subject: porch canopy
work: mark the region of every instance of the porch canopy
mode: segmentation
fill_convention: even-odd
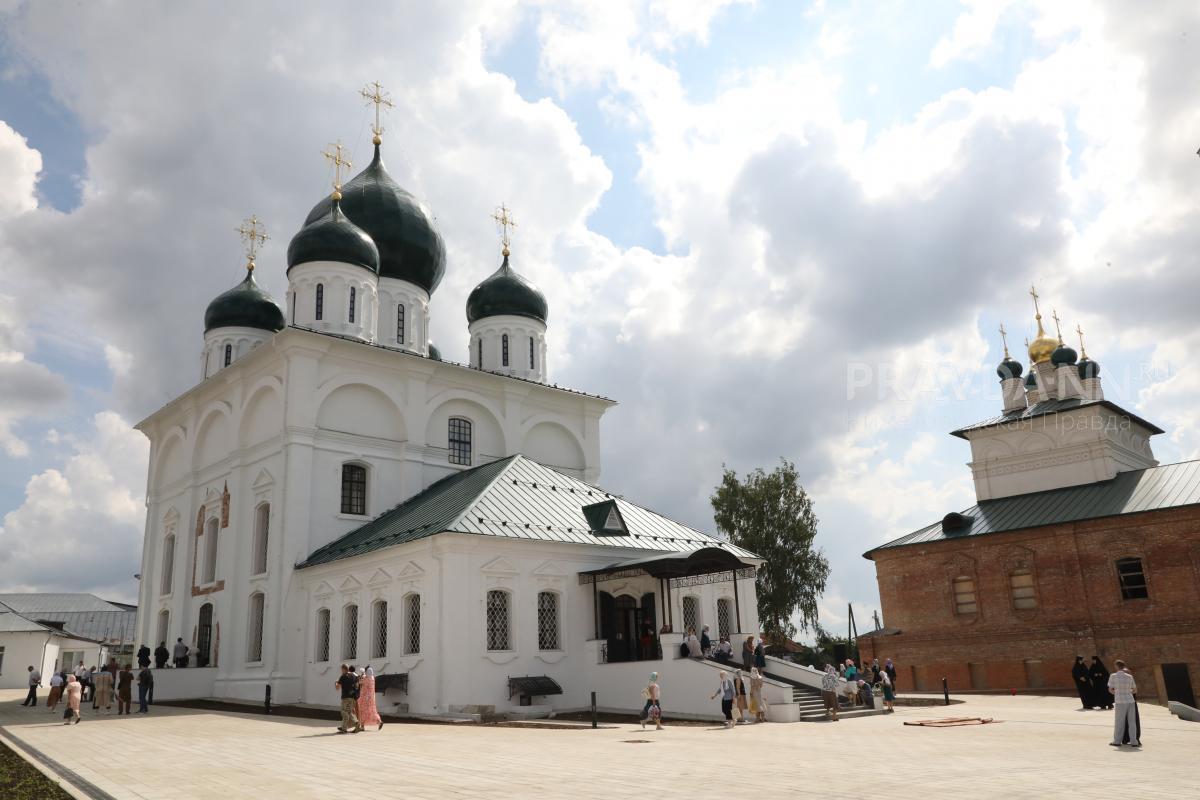
[[[670,593],[672,580],[715,576],[722,580],[733,580],[734,586],[735,620],[739,630],[741,625],[740,604],[737,588],[737,577],[753,577],[755,567],[728,549],[715,546],[707,546],[688,551],[670,551],[623,561],[601,568],[579,572],[580,584],[592,583],[593,587],[597,639],[601,638],[601,616],[598,584],[603,581],[643,576],[648,576],[659,580],[659,596],[664,599],[662,620],[665,630],[674,631]]]

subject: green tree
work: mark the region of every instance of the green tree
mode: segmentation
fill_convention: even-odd
[[[791,638],[797,633],[791,618],[798,611],[802,629],[807,630],[818,622],[817,600],[825,588],[830,566],[821,551],[813,546],[818,524],[810,499],[799,483],[793,463],[781,458],[781,465],[769,474],[759,467],[740,481],[735,471],[725,468],[721,483],[711,497],[716,526],[732,543],[751,551],[766,561],[758,571],[756,584],[758,613],[766,634]]]

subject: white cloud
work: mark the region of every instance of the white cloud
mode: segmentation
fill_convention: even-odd
[[[6,123],[0,119],[0,193],[0,220],[37,208],[36,188],[37,178],[42,168],[42,160],[39,151],[28,146],[27,140]]]
[[[962,0],[967,10],[956,19],[952,32],[947,36],[942,37],[935,46],[930,57],[930,65],[940,69],[953,60],[974,57],[991,43],[996,26],[1005,10],[1013,4],[1013,0]]]

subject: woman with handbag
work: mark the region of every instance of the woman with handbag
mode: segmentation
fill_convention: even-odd
[[[80,720],[80,705],[82,689],[82,685],[74,676],[69,674],[65,691],[67,701],[64,713],[65,725],[70,725],[73,721],[76,725]]]
[[[661,691],[658,682],[658,672],[651,672],[648,683],[641,692],[645,702],[640,719],[641,726],[644,731],[647,720],[652,720],[655,724],[655,730],[662,730],[660,701]]]

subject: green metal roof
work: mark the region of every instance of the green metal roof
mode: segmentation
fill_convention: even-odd
[[[984,501],[961,512],[967,523],[947,532],[940,521],[864,553],[866,559],[879,550],[1024,529],[1200,504],[1200,460],[1164,465],[1121,473],[1108,481]]]
[[[695,530],[518,454],[446,477],[398,506],[312,553],[298,568],[308,567],[353,557],[445,532],[453,532],[540,541],[564,542],[620,549],[686,552],[705,547],[719,547],[737,556],[755,558],[753,553]],[[629,530],[629,536],[593,535],[582,507],[609,499],[614,500]]]
[[[1102,406],[1137,423],[1155,435],[1165,432],[1153,424],[1129,412],[1112,402],[1107,400],[1085,401],[1079,398],[1069,398],[1060,400],[1045,400],[1028,407],[1019,409],[951,431],[953,435],[965,439],[967,432],[1035,418],[1064,411],[1093,406]]]
[[[467,322],[472,323],[480,319],[494,316],[511,315],[528,317],[545,323],[548,318],[548,305],[544,296],[536,286],[512,269],[509,262],[509,255],[505,254],[501,266],[490,276],[475,287],[469,295],[466,304]]]
[[[253,272],[248,270],[245,279],[233,288],[221,294],[208,305],[204,314],[205,332],[222,327],[249,327],[272,331],[281,330],[285,325],[284,314],[268,293],[261,289],[256,283],[253,277]]]

